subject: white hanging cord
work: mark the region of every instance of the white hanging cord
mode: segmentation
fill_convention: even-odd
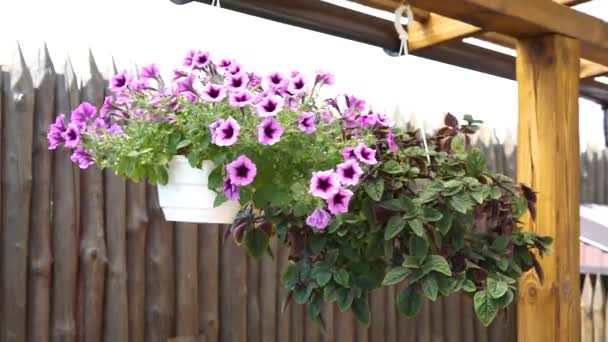
[[[408,40],[408,33],[401,23],[401,20],[405,11],[406,13],[409,25],[409,23],[413,22],[414,18],[413,17],[413,13],[410,6],[404,0],[403,4],[398,7],[395,11],[394,26],[399,36],[401,42],[400,46],[399,55],[400,56],[404,54],[408,54],[407,42]]]
[[[426,154],[427,162],[429,166],[431,162],[430,155],[427,143],[425,130],[424,128],[424,124],[421,119],[420,126],[419,130],[420,129]]]
[[[220,0],[212,0],[211,6],[218,6],[216,7],[221,8],[221,5]]]

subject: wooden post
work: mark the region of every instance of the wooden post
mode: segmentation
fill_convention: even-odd
[[[556,341],[580,341],[579,240],[579,136],[578,107],[580,47],[576,40],[557,35],[546,36],[519,40],[517,46],[516,74],[519,86],[519,111],[517,172],[519,181],[530,185],[538,192],[537,217],[535,223],[526,217],[525,229],[555,238],[552,255],[541,260],[544,271],[544,283],[540,282],[533,272],[526,273],[520,282],[520,299],[518,307],[518,342]]]

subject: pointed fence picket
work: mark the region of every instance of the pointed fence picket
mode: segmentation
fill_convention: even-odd
[[[68,151],[47,151],[46,129],[57,112],[69,114],[82,100],[100,106],[107,92],[108,76],[100,72],[92,53],[86,71],[76,76],[69,59],[56,71],[44,46],[33,66],[27,66],[18,48],[14,65],[0,67],[0,155],[2,159],[0,170],[1,215],[0,272],[0,341],[99,342],[103,341],[130,342],[202,341],[211,342],[343,342],[376,342],[452,341],[457,342],[515,341],[515,309],[504,310],[489,328],[484,328],[475,318],[470,298],[458,296],[425,303],[419,318],[409,319],[397,314],[394,297],[402,286],[375,291],[370,296],[372,319],[369,327],[357,325],[351,313],[343,313],[333,305],[324,305],[322,311],[325,325],[323,329],[307,318],[306,307],[291,304],[281,313],[282,289],[279,280],[286,265],[286,249],[272,246],[276,258],[249,260],[231,239],[222,242],[224,226],[175,224],[164,221],[154,187],[125,181],[108,171],[90,170],[82,171],[72,164]],[[607,334],[606,292],[604,277],[586,275],[582,295],[583,341],[603,341]],[[581,197],[583,202],[608,203],[608,186],[605,172],[608,168],[608,150],[589,149],[581,155]],[[489,169],[515,177],[516,147],[509,134],[499,143],[494,131],[483,130],[476,143],[487,156]],[[420,128],[413,116],[408,126]]]

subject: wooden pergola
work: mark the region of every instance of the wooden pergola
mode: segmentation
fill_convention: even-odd
[[[579,95],[608,107],[608,85],[594,80],[599,76],[608,74],[608,23],[568,7],[587,1],[579,0],[407,0],[414,8],[414,21],[408,25],[409,33],[408,49],[412,54],[506,78],[517,80],[519,100],[517,175],[519,181],[529,184],[538,192],[538,210],[536,222],[526,221],[526,228],[555,238],[554,253],[542,261],[546,279],[541,283],[534,273],[528,273],[520,283],[520,300],[518,306],[518,338],[520,342],[576,341],[580,339],[579,232],[579,158],[578,101]],[[221,0],[222,7],[378,46],[390,52],[398,51],[400,42],[392,23],[376,17],[318,0]],[[516,57],[462,42],[468,36],[516,49]],[[401,0],[353,0],[363,5],[392,12],[401,4]],[[176,3],[185,3],[191,0],[171,0]],[[212,0],[197,0],[208,4]]]

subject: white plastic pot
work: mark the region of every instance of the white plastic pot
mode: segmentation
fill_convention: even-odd
[[[216,193],[208,188],[208,178],[211,172],[214,168],[214,164],[210,161],[204,161],[201,169],[192,168],[185,156],[174,156],[169,165],[168,182],[166,185],[158,185],[158,190],[159,202],[167,221],[187,222],[196,223],[208,223],[229,224],[233,222],[240,208],[240,204],[236,201],[228,201],[214,209],[214,201],[217,195]]]

